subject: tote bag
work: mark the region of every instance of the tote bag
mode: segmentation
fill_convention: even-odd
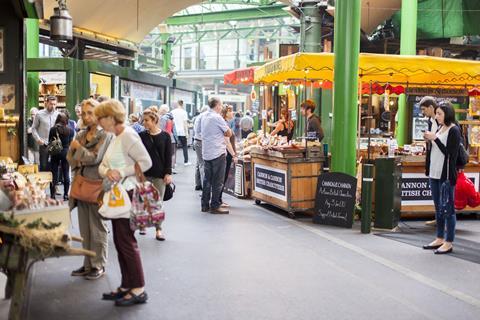
[[[129,197],[127,192],[121,184],[116,183],[111,186],[111,189],[104,194],[102,203],[99,209],[99,214],[105,219],[130,218],[131,205],[131,201]]]

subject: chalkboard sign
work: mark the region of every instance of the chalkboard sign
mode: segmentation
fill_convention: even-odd
[[[323,173],[318,178],[317,189],[315,203],[315,214],[312,221],[315,223],[338,226],[340,227],[351,228],[353,224],[353,216],[356,194],[357,179],[349,175],[342,173]]]

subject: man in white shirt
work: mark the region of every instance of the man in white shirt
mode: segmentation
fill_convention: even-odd
[[[40,167],[40,171],[48,171],[48,161],[49,157],[48,150],[49,134],[50,130],[55,124],[55,122],[59,113],[56,110],[57,99],[56,96],[47,96],[45,104],[45,108],[38,112],[33,122],[32,127],[32,135],[35,140],[39,146]]]
[[[184,165],[187,166],[192,164],[188,160],[188,147],[187,143],[188,127],[188,115],[183,106],[183,100],[179,100],[177,103],[177,107],[171,111],[174,118],[175,127],[178,140],[181,144],[183,150],[184,160]]]
[[[436,110],[437,108],[437,104],[435,98],[430,96],[426,96],[421,99],[419,103],[423,116],[428,118],[428,129],[427,131],[431,132],[436,133],[438,129],[438,123],[435,117]],[[429,171],[431,155],[431,142],[426,140],[426,150],[427,148],[425,167],[427,177],[429,175]],[[426,221],[425,225],[436,226],[436,220]]]

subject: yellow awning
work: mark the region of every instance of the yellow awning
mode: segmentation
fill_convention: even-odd
[[[476,61],[455,59],[440,58],[427,56],[406,56],[373,54],[361,53],[359,57],[359,76],[362,82],[397,83],[408,83],[412,85],[425,85],[434,86],[439,84],[462,85],[472,86],[480,84],[480,62]],[[301,80],[321,80],[333,81],[334,54],[330,53],[298,53],[271,61],[256,69],[254,77],[256,83],[264,83],[269,84],[287,82],[293,82]]]

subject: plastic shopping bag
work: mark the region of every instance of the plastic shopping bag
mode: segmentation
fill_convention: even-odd
[[[110,190],[104,194],[103,198],[103,202],[99,209],[99,213],[103,218],[108,219],[129,218],[132,205],[130,199],[126,190],[118,182],[112,185]]]

